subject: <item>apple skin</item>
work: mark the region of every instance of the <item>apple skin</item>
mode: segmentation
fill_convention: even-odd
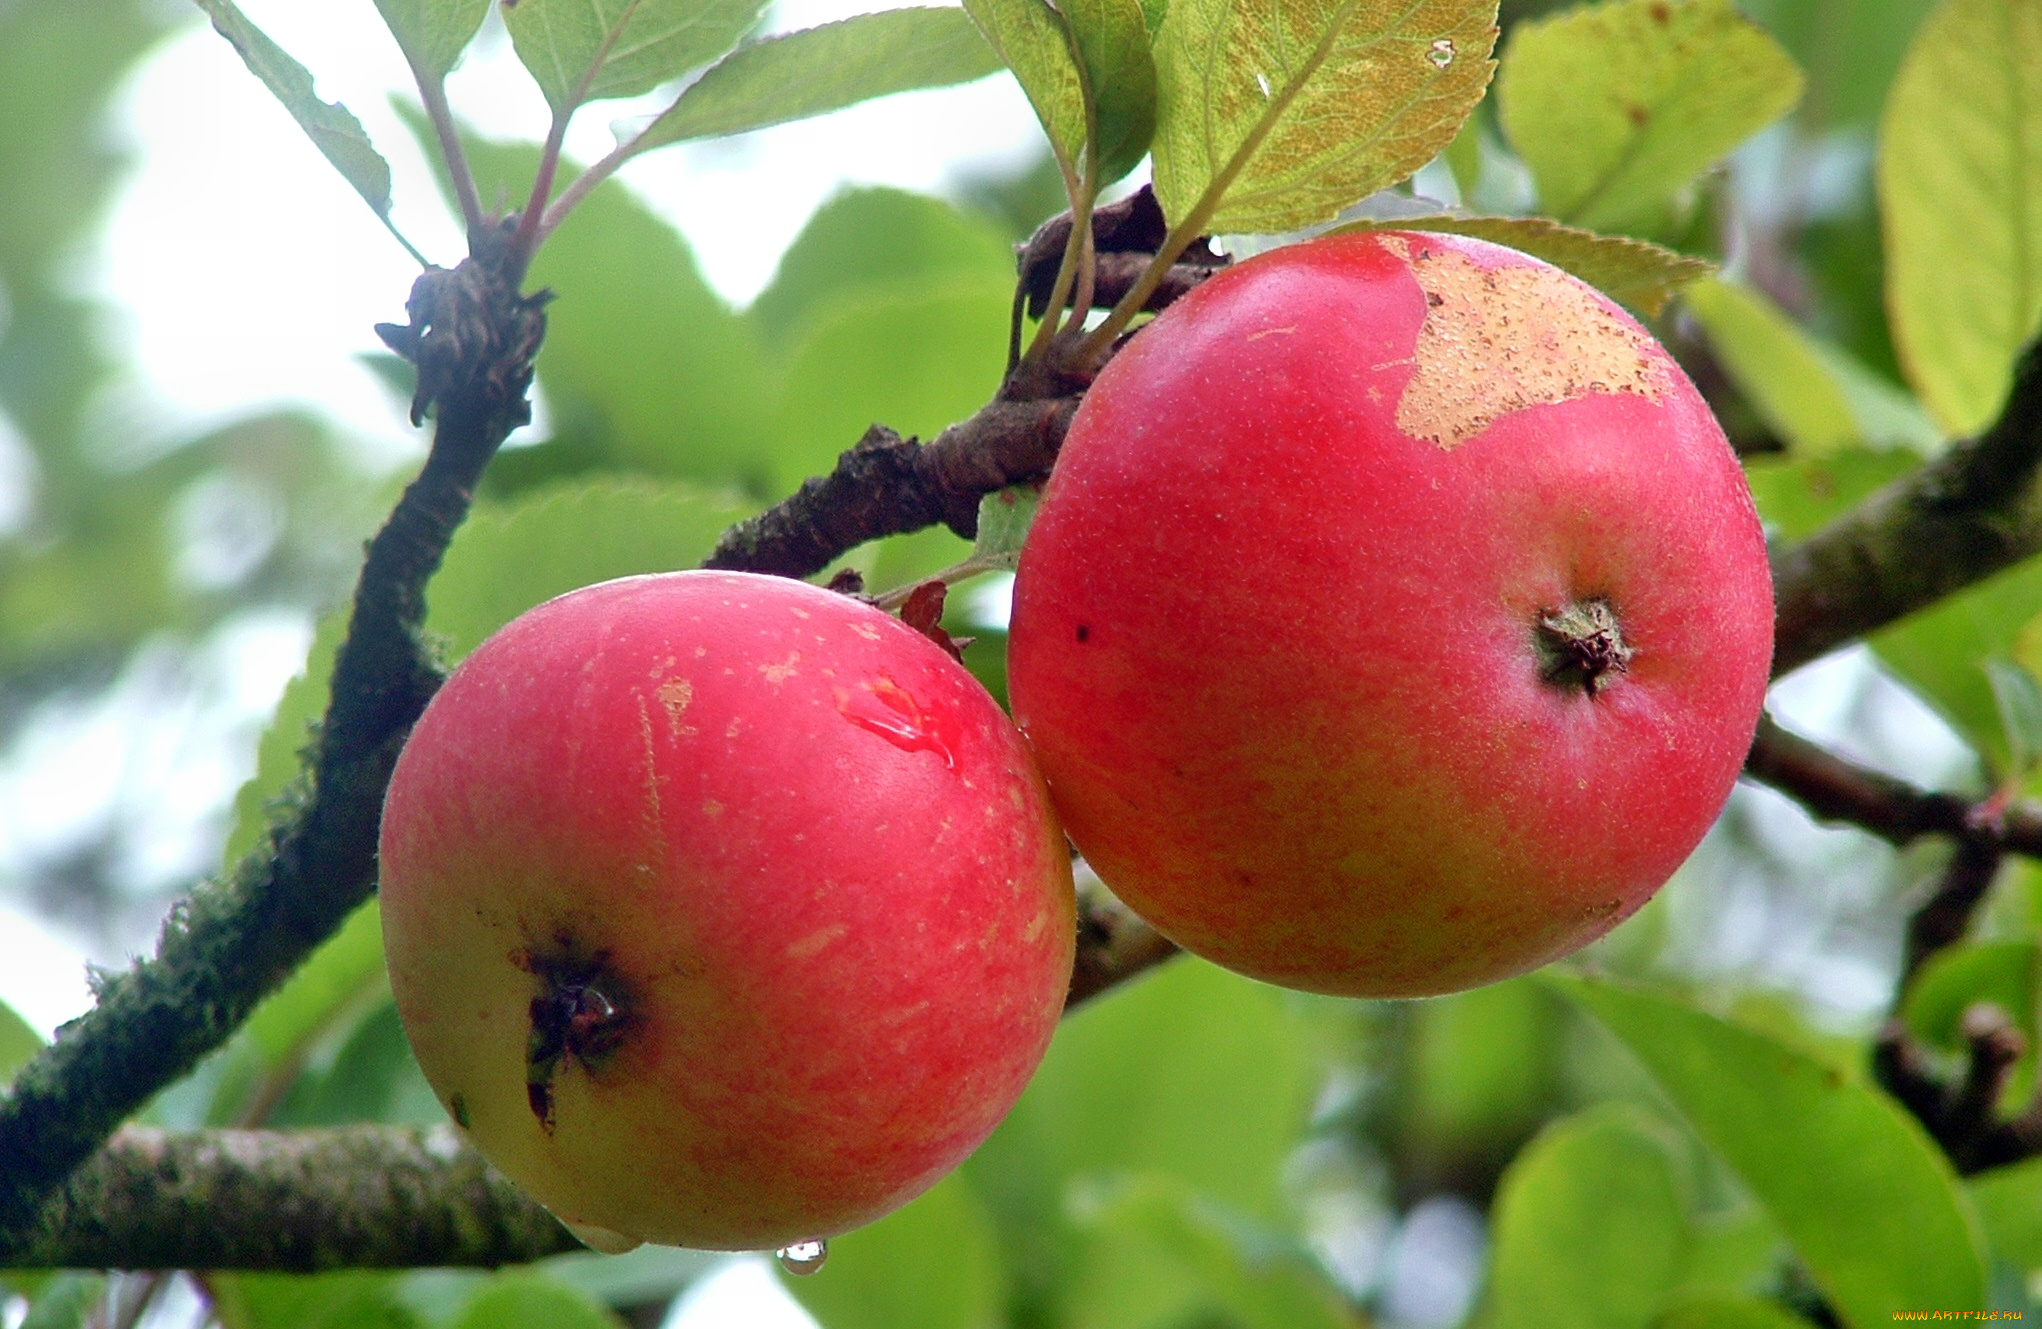
[[[799,582],[734,573],[686,572],[609,581],[542,604],[485,641],[445,682],[412,733],[391,780],[381,828],[381,905],[391,985],[417,1059],[441,1101],[497,1168],[600,1248],[648,1242],[720,1249],[767,1249],[834,1234],[870,1221],[935,1183],[989,1133],[1024,1087],[1057,1024],[1069,981],[1075,937],[1069,851],[1023,742],[993,700],[933,643],[871,606]],[[538,1073],[535,1031],[550,1025],[555,1044]]]
[[[1281,985],[1343,995],[1416,996],[1461,990],[1535,968],[1600,936],[1643,904],[1692,851],[1723,805],[1753,737],[1770,666],[1774,602],[1762,532],[1737,462],[1701,397],[1662,348],[1616,305],[1572,277],[1515,251],[1462,237],[1387,232],[1338,235],[1272,251],[1216,275],[1133,337],[1093,384],[1073,422],[1020,558],[1009,646],[1009,697],[1074,842],[1108,887],[1164,934],[1222,966]],[[1548,680],[1542,617],[1595,602],[1608,606],[1631,653],[1626,670]]]

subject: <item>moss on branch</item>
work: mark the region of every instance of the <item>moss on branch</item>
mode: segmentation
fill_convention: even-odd
[[[121,1131],[45,1203],[35,1226],[0,1247],[0,1267],[320,1271],[346,1268],[495,1267],[583,1249],[560,1223],[488,1166],[451,1126],[422,1129],[365,1126],[323,1130],[174,1132],[131,1127]]]

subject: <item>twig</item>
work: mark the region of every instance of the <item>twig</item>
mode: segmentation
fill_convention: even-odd
[[[1962,838],[1934,893],[1910,917],[1906,933],[1900,988],[1904,992],[1927,958],[1961,940],[2003,861],[2003,845],[1990,833]]]
[[[2036,1110],[2013,1122],[1998,1122],[1995,1111],[2012,1070],[2027,1047],[2027,1039],[1998,1007],[1981,1002],[1964,1011],[1961,1026],[1966,1045],[1964,1069],[1955,1084],[1946,1084],[1935,1072],[1925,1051],[1897,1017],[1889,1021],[1874,1044],[1872,1066],[1874,1078],[1917,1118],[1962,1174],[1968,1175],[2042,1152],[2042,1135]]]
[[[924,446],[876,423],[828,476],[808,479],[790,499],[728,530],[703,566],[802,577],[816,573],[861,542],[906,533],[941,523],[968,539],[975,535],[979,501],[988,493],[1046,475],[1077,405],[1071,398],[1042,401],[994,401]]]
[[[1065,1012],[1094,996],[1178,954],[1180,949],[1116,900],[1102,892],[1095,895],[1081,894],[1078,922],[1078,948]]]
[[[366,552],[349,632],[334,666],[330,702],[303,787],[269,836],[224,880],[201,886],[166,922],[155,959],[100,981],[97,1005],[22,1070],[0,1108],[0,1239],[30,1223],[40,1202],[158,1090],[186,1073],[231,1032],[373,889],[377,821],[384,788],[405,734],[440,677],[418,642],[426,582],[438,564],[485,464],[511,430],[529,418],[525,396],[544,323],[541,298],[522,298],[505,275],[509,253],[494,230],[478,236],[477,253],[452,272],[431,270],[413,287],[410,326],[378,329],[420,367],[415,417],[433,402],[439,423],[428,460]]]

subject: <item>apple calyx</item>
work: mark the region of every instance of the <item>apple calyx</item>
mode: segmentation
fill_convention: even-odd
[[[542,990],[529,1005],[530,1031],[527,1042],[527,1092],[530,1109],[548,1135],[554,1130],[553,1083],[564,1058],[571,1058],[593,1071],[620,1045],[633,1023],[622,995],[623,986],[610,967],[606,953],[584,960],[542,959],[526,953],[517,958],[518,965],[540,979]]]
[[[1616,681],[1616,676],[1627,672],[1633,652],[1625,643],[1615,613],[1605,599],[1572,602],[1555,611],[1541,613],[1534,636],[1542,678],[1557,687],[1579,689],[1592,698]]]

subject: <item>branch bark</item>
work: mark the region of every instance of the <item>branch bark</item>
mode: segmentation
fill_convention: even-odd
[[[174,1132],[134,1127],[122,1130],[44,1204],[35,1227],[0,1247],[0,1267],[316,1271],[345,1268],[494,1267],[584,1249],[560,1223],[495,1172],[451,1125],[419,1129],[367,1126],[323,1130]]]
[[[703,566],[797,577],[811,576],[860,543],[941,523],[965,538],[975,538],[979,500],[988,493],[1047,474],[1077,406],[1073,397],[1023,401],[996,400],[924,445],[875,423],[829,475],[808,479],[789,499],[727,531]]]
[[[1779,554],[1774,561],[1777,613],[1774,672],[1776,677],[2042,551],[2042,489],[2035,482],[2042,460],[2042,340],[2028,347],[2018,364],[2010,396],[1995,424],[1974,439],[1960,441],[1915,473],[1896,481],[1800,544]]]
[[[306,780],[290,812],[226,879],[200,886],[167,920],[155,958],[100,980],[97,1005],[19,1073],[0,1107],[0,1240],[28,1225],[42,1201],[158,1090],[183,1075],[235,1030],[258,1003],[373,890],[377,823],[384,789],[404,737],[440,678],[419,640],[425,586],[468,507],[482,469],[510,431],[530,417],[525,395],[544,326],[543,297],[519,296],[494,232],[477,237],[476,254],[452,272],[429,270],[412,289],[410,326],[378,329],[420,367],[415,419],[433,402],[438,423],[428,460],[368,549],[355,594],[351,628],[335,664],[329,705]]]

